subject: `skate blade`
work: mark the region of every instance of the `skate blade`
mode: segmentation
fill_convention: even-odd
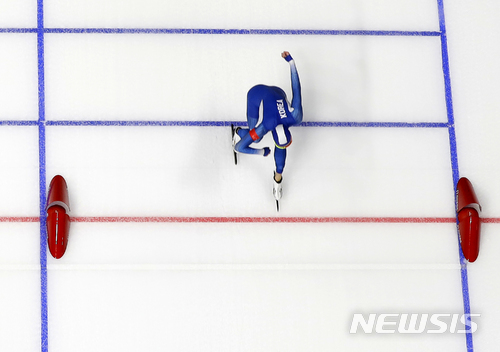
[[[236,132],[235,133],[235,128],[233,124],[231,124],[232,140],[232,141],[234,140],[234,136]],[[234,162],[236,166],[238,161],[237,158],[237,154],[235,150],[234,152],[234,146],[233,146]]]

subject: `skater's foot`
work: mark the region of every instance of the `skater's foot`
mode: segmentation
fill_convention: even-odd
[[[241,138],[238,133],[241,128],[241,127],[237,126],[239,127],[233,127],[232,145],[234,152],[237,152],[235,148],[235,146],[241,139]]]
[[[276,200],[280,200],[282,196],[282,175],[275,172],[273,179],[274,183],[273,184],[273,195]]]

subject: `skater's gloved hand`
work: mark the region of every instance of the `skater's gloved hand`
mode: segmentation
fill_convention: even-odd
[[[289,52],[287,51],[285,51],[281,54],[284,59],[288,62],[292,60],[293,60],[293,59]]]
[[[264,153],[263,156],[266,157],[270,154],[271,151],[270,148],[266,147],[264,147],[263,150]]]

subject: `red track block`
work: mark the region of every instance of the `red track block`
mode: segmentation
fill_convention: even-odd
[[[461,247],[465,258],[470,262],[474,262],[477,258],[479,253],[480,237],[480,222],[479,212],[481,208],[471,183],[467,178],[461,178],[457,184],[456,196],[457,207],[458,225]]]
[[[64,255],[67,247],[70,224],[70,219],[68,214],[69,210],[69,199],[67,185],[63,177],[58,175],[52,179],[49,188],[47,206],[47,240],[50,253],[54,258],[59,259]]]
[[[63,207],[56,205],[47,209],[47,221],[48,243],[49,250],[52,256],[56,259],[60,259],[64,254],[66,250],[68,241],[68,237],[70,225],[70,219]]]
[[[66,181],[62,176],[58,175],[52,179],[49,188],[47,204],[47,209],[54,205],[58,205],[63,207],[69,213],[69,199]]]

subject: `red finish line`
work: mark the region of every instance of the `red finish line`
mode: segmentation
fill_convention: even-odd
[[[71,222],[90,223],[455,223],[457,219],[449,217],[70,217]],[[23,223],[36,222],[40,221],[40,217],[0,217],[0,222],[19,222]],[[481,222],[486,223],[500,223],[500,218],[481,218]]]
[[[79,222],[141,222],[164,223],[255,223],[451,223],[455,222],[455,218],[417,218],[377,217],[73,217],[70,221]]]
[[[39,222],[41,218],[37,217],[0,217],[0,222]]]

